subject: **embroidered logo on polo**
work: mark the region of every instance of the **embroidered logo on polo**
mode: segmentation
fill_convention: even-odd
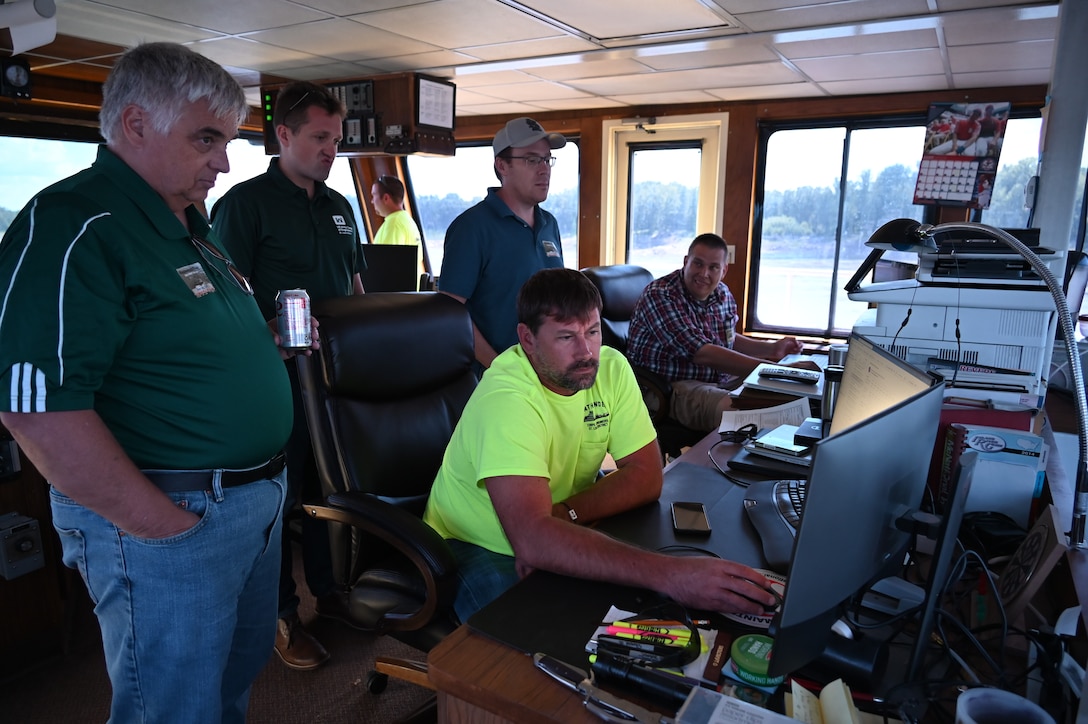
[[[337,229],[338,233],[345,235],[354,235],[354,227],[348,223],[344,216],[339,214],[332,215],[332,220]]]
[[[561,256],[558,246],[554,241],[545,240],[541,242],[547,257],[557,257]]]
[[[610,414],[603,401],[598,400],[585,405],[584,420],[587,430],[596,430],[606,428],[609,423]]]

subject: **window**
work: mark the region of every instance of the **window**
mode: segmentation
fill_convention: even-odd
[[[693,238],[698,234],[697,221],[701,156],[701,144],[630,144],[628,222],[626,258],[628,263],[644,267],[653,273],[654,277],[660,277],[678,268]]]
[[[484,198],[488,188],[500,185],[493,169],[494,155],[489,143],[485,146],[459,146],[454,157],[407,156],[409,182],[433,273],[440,274],[446,230],[451,222],[461,213]],[[553,168],[548,198],[541,206],[556,217],[560,230],[564,262],[568,268],[578,268],[578,234],[579,146],[569,140],[565,147],[552,152],[557,159]]]
[[[1002,228],[1022,228],[1028,225],[1030,211],[1027,207],[1025,192],[1028,182],[1037,171],[1038,148],[1042,122],[1042,118],[1011,118],[1006,125],[990,206],[981,212],[981,223]]]
[[[894,218],[922,219],[922,208],[911,203],[924,139],[924,126],[917,124],[888,127],[867,127],[842,124],[820,128],[764,129],[766,139],[762,213],[756,220],[751,328],[826,335],[847,333],[867,305],[849,300],[842,288],[871,250],[864,243],[880,225]]]
[[[601,232],[602,239],[601,264],[629,263],[644,267],[659,277],[680,267],[688,246],[697,234],[721,230],[724,214],[723,192],[728,114],[700,114],[688,116],[671,116],[666,119],[636,119],[605,121],[603,125],[604,149]]]
[[[754,236],[753,287],[749,302],[749,329],[841,337],[848,332],[867,305],[850,301],[842,288],[870,252],[863,244],[880,225],[897,217],[922,220],[925,207],[913,204],[914,188],[924,141],[924,127],[912,119],[898,124],[846,123],[817,127],[764,127],[763,214],[757,215]],[[1024,227],[1028,222],[1028,211],[1024,206],[1024,187],[1035,171],[1040,118],[1013,118],[1006,128],[991,207],[981,213],[983,223],[1004,227]],[[882,260],[916,265],[918,256],[904,252],[886,252]]]
[[[209,213],[217,200],[236,184],[254,177],[266,171],[272,157],[265,154],[263,143],[259,140],[251,141],[239,138],[228,143],[227,149],[230,171],[217,177],[216,184],[209,192],[206,202],[206,207]],[[361,236],[365,238],[364,226],[355,185],[349,161],[347,157],[338,156],[326,181],[329,187],[344,195],[352,207]]]
[[[0,235],[4,232],[17,214],[33,196],[43,189],[87,167],[93,163],[97,154],[97,144],[88,142],[47,140],[17,137],[0,137],[0,157],[5,161],[0,166]]]

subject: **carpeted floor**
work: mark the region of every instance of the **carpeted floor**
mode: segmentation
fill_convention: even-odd
[[[384,693],[375,696],[366,691],[366,678],[377,655],[421,659],[424,655],[391,638],[361,632],[325,619],[314,619],[313,600],[304,591],[299,615],[333,656],[330,661],[315,671],[300,672],[287,669],[274,654],[253,687],[247,721],[256,724],[380,724],[395,722],[409,714],[432,694],[425,689],[391,678]],[[0,683],[0,721],[14,724],[105,723],[109,714],[110,687],[105,669],[97,624],[87,600],[85,610],[79,612],[71,652],[14,680]],[[295,580],[303,580],[299,570]]]

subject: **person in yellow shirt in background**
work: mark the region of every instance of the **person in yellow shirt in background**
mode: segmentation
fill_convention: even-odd
[[[372,241],[375,244],[406,245],[416,245],[418,265],[420,274],[426,273],[423,261],[421,234],[410,214],[404,208],[405,186],[396,176],[381,175],[372,186],[371,201],[376,213],[384,219]]]

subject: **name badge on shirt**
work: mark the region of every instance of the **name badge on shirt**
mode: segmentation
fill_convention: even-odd
[[[177,273],[190,289],[197,298],[202,297],[216,291],[216,289],[210,280],[199,262],[176,268]]]
[[[548,257],[559,257],[560,253],[559,249],[555,242],[546,240],[542,242],[547,258]]]

